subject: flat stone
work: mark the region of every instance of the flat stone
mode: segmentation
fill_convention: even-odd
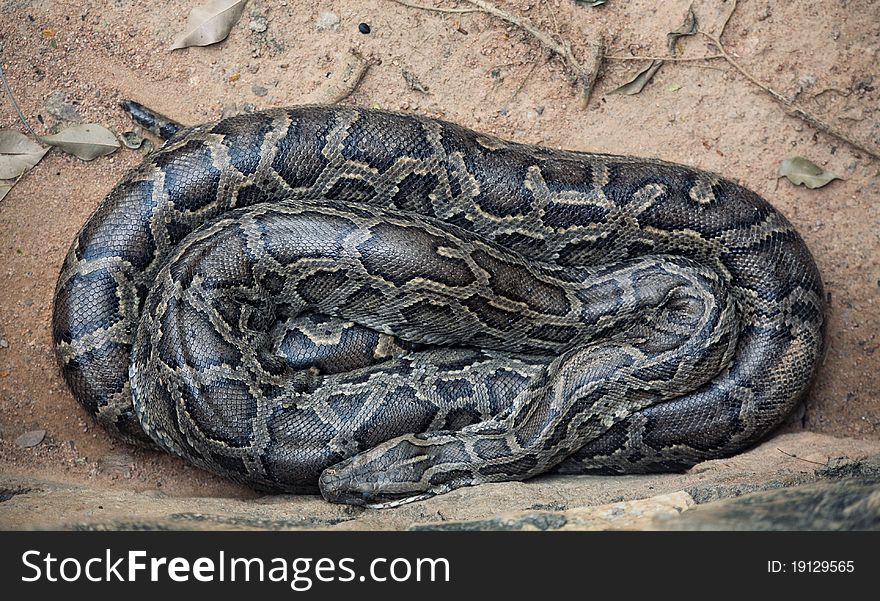
[[[263,33],[267,30],[268,26],[268,21],[266,17],[258,15],[251,18],[249,25],[250,31],[257,33]]]
[[[754,493],[731,499],[721,500],[697,507],[683,515],[657,515],[650,528],[670,530],[744,530],[748,531],[777,530],[880,530],[880,483],[865,483],[858,480],[850,480],[841,482],[828,482]]]
[[[338,30],[340,23],[340,18],[334,13],[330,11],[326,11],[320,13],[316,22],[316,26],[319,31],[325,31],[329,30],[334,31]]]
[[[64,92],[60,91],[55,91],[46,99],[44,107],[46,111],[61,122],[74,122],[81,121],[82,117],[77,106],[68,99]]]
[[[270,495],[253,499],[172,497],[155,490],[137,490],[137,482],[121,479],[111,489],[42,480],[0,469],[0,491],[20,491],[1,503],[0,529],[38,529],[323,530],[481,530],[728,529],[735,528],[770,529],[796,527],[865,528],[875,524],[880,500],[876,482],[880,477],[880,441],[835,438],[807,432],[780,435],[744,453],[729,458],[705,462],[684,473],[617,476],[543,476],[524,482],[506,482],[459,489],[430,499],[382,510],[331,504],[314,495]],[[136,458],[118,452],[96,460],[103,471],[117,470],[123,477]],[[811,503],[821,503],[815,511],[807,510]]]
[[[38,429],[26,432],[18,436],[15,440],[16,445],[22,448],[30,448],[39,445],[44,439],[46,434],[45,430]]]
[[[508,530],[567,530],[590,531],[615,529],[638,530],[650,528],[658,517],[674,517],[696,505],[695,501],[684,491],[677,492],[631,501],[625,501],[591,507],[583,507],[561,511],[537,511],[508,513],[481,520],[461,521],[449,521],[425,524],[414,524],[409,530],[452,531]]]

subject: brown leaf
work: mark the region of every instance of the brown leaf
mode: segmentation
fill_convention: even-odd
[[[40,140],[47,144],[58,147],[65,152],[87,161],[113,153],[120,147],[115,135],[109,130],[100,125],[92,123],[70,127],[52,136],[41,137]]]
[[[0,182],[0,201],[2,201],[12,188],[16,182]]]
[[[187,19],[186,30],[178,36],[171,48],[172,50],[195,46],[206,46],[217,43],[225,39],[234,25],[238,22],[248,0],[210,0],[203,5],[193,8]]]
[[[49,149],[41,147],[26,136],[17,131],[3,128],[0,132],[0,179],[15,179],[39,162]]]
[[[625,84],[612,91],[612,93],[618,93],[628,95],[638,94],[656,73],[664,62],[660,60],[654,60],[645,68],[637,73],[635,77]]]
[[[667,33],[667,44],[669,52],[674,55],[678,54],[677,47],[678,40],[682,37],[695,35],[697,32],[697,19],[693,9],[693,5],[691,5],[683,23],[677,30]]]

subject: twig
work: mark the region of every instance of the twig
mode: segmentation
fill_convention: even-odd
[[[522,79],[508,101],[508,105],[514,101],[519,94],[523,89],[528,80],[537,67],[538,63],[534,62],[531,67],[527,73]]]
[[[722,37],[727,25],[732,17],[737,7],[737,0],[733,0],[731,8],[721,25],[719,32],[717,36],[719,39]]]
[[[9,84],[6,78],[1,65],[0,66],[0,80],[2,80],[3,85],[8,97],[20,120],[28,132],[37,139],[39,138],[38,134],[33,130],[25,117],[16,100]]]
[[[349,50],[347,63],[334,76],[330,84],[309,95],[303,102],[307,103],[328,104],[338,104],[353,94],[364,79],[364,77],[376,61],[371,58],[365,58],[360,53],[353,50]]]
[[[464,14],[466,13],[483,12],[480,8],[445,8],[425,6],[411,3],[401,0],[390,0],[404,6],[411,8],[428,11],[442,13]]]
[[[547,48],[562,57],[583,82],[589,78],[589,74],[573,55],[570,44],[567,40],[558,40],[544,31],[539,29],[527,21],[515,15],[502,10],[485,0],[464,0],[468,3],[478,7],[485,12],[492,15],[517,27],[528,33],[536,39]]]
[[[471,9],[445,9],[412,4],[403,0],[390,1],[412,8],[436,12],[481,12],[492,15],[517,27],[528,33],[545,47],[562,58],[565,63],[574,73],[581,86],[581,103],[584,107],[589,99],[599,66],[603,59],[624,61],[635,60],[657,60],[687,63],[692,63],[720,59],[724,60],[750,82],[760,88],[774,100],[783,106],[787,113],[800,119],[815,129],[843,142],[875,159],[880,160],[880,150],[872,149],[840,132],[788,98],[761,82],[747,71],[734,59],[721,42],[721,38],[737,7],[737,0],[733,0],[731,8],[721,25],[717,37],[699,29],[697,32],[711,41],[719,49],[719,54],[700,57],[666,57],[602,55],[603,49],[600,45],[596,52],[597,60],[593,70],[586,69],[573,55],[570,44],[567,40],[559,39],[537,28],[529,22],[502,10],[485,0],[463,0],[477,8]]]
[[[599,42],[595,45],[592,60],[592,68],[588,79],[584,84],[583,91],[581,97],[581,108],[586,109],[593,91],[595,82],[601,69],[603,61],[606,57],[605,53],[606,49],[605,39],[600,36]]]
[[[351,51],[356,60],[356,64],[350,67],[351,71],[343,75],[343,87],[333,101],[334,104],[339,102],[350,96],[360,85],[369,69],[375,62],[374,58],[365,59],[359,52]]]
[[[744,77],[750,82],[760,88],[774,100],[783,106],[788,113],[802,120],[815,129],[835,138],[868,155],[880,161],[880,150],[874,150],[838,131],[831,126],[798,105],[792,100],[764,84],[743,68],[727,51],[718,37],[712,35],[702,31],[697,32],[710,40],[718,49],[725,60]]]
[[[557,37],[561,35],[561,31],[558,20],[556,16],[556,12],[551,9],[549,5],[548,0],[543,0],[542,5],[546,11],[550,14],[554,24],[554,33]]]
[[[796,455],[786,452],[781,449],[777,447],[777,451],[789,457],[797,459],[801,461],[821,466],[826,466],[828,462],[824,463],[817,462],[799,457]]]
[[[718,59],[723,59],[726,57],[720,53],[716,55],[712,55],[696,57],[671,57],[649,56],[632,56],[610,55],[605,55],[604,58],[608,60],[629,61],[652,61],[656,60],[678,62],[694,62]]]
[[[565,64],[574,72],[576,79],[581,83],[581,102],[588,100],[592,85],[595,80],[594,74],[578,61],[574,56],[569,41],[562,39],[557,39],[552,35],[536,27],[528,21],[498,8],[485,0],[463,0],[477,8],[473,9],[441,9],[411,4],[402,0],[390,0],[394,2],[412,8],[436,12],[459,12],[463,10],[470,12],[483,12],[513,25],[529,34],[547,49],[560,56]]]
[[[0,184],[0,188],[6,187],[6,192],[0,196],[1,201],[11,190],[21,180],[24,175],[25,171],[17,176],[11,184]]]

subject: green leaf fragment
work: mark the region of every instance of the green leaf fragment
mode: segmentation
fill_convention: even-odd
[[[821,188],[836,179],[843,179],[827,171],[803,157],[796,156],[784,160],[780,165],[778,171],[779,177],[785,177],[795,185],[803,185],[811,189]]]

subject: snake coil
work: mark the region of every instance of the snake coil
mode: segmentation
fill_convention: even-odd
[[[258,112],[180,130],[118,184],[81,229],[64,263],[55,297],[53,332],[61,371],[75,396],[106,428],[130,442],[158,446],[212,471],[262,489],[321,493],[330,501],[388,506],[483,482],[524,479],[542,473],[625,473],[674,470],[745,449],[777,426],[807,392],[823,349],[824,295],[816,264],[790,223],[759,196],[719,176],[660,161],[556,150],[507,142],[439,120],[359,108],[312,106]]]

